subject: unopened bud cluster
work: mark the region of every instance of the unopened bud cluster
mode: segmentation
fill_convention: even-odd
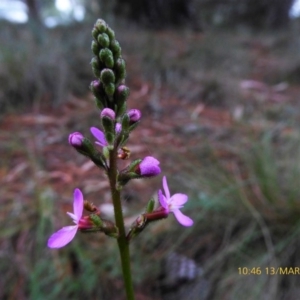
[[[125,86],[124,81],[126,74],[126,69],[125,62],[121,55],[121,48],[119,43],[115,38],[115,32],[108,26],[104,20],[98,19],[96,22],[92,31],[93,40],[91,46],[94,56],[91,61],[93,72],[97,79],[92,82],[90,86],[91,90],[94,94],[96,103],[99,109],[109,108],[116,112],[117,117],[122,115],[126,110],[126,101],[129,94],[129,90],[127,86]]]

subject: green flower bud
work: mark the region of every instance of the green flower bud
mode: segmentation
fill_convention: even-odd
[[[100,45],[104,48],[107,48],[109,46],[110,42],[109,36],[105,33],[103,33],[99,35],[98,36],[97,40]]]
[[[105,68],[107,69],[103,69],[101,72],[100,78],[103,83],[105,84],[114,83],[115,81],[115,77],[114,73],[111,69]]]
[[[129,130],[130,122],[130,118],[128,114],[124,114],[124,115],[121,122],[122,126],[122,130],[124,131],[128,131]]]
[[[111,132],[105,132],[105,136],[106,140],[109,145],[112,145],[114,141],[115,134]]]
[[[99,60],[95,57],[93,57],[91,61],[91,64],[93,72],[96,77],[100,77],[100,65]]]
[[[100,49],[99,45],[96,41],[92,41],[91,47],[93,54],[97,56],[99,53]]]
[[[103,86],[101,82],[99,80],[96,80],[92,81],[90,85],[90,89],[95,96],[99,98],[102,98],[100,97],[104,96],[104,91],[102,86]]]
[[[89,217],[91,221],[92,221],[94,225],[98,227],[102,227],[103,226],[103,222],[99,216],[95,214],[90,214]]]
[[[124,59],[120,58],[118,58],[115,65],[115,69],[117,81],[120,82],[124,79],[125,79],[126,73],[126,64]]]
[[[117,89],[115,95],[115,100],[119,108],[119,106],[123,106],[124,102],[126,102],[127,98],[129,95],[129,88],[125,85],[119,85]]]
[[[119,42],[116,40],[112,40],[111,42],[110,49],[111,49],[113,53],[115,58],[119,58],[121,55],[121,48]]]
[[[107,48],[103,49],[101,49],[99,55],[101,61],[109,68],[113,68],[114,64],[114,60],[112,51]]]
[[[110,40],[114,40],[115,38],[115,34],[113,30],[109,27],[107,26],[106,32],[110,39]]]
[[[90,85],[90,89],[96,98],[95,99],[96,104],[98,108],[102,110],[103,108],[107,106],[107,97],[104,88],[103,83],[102,83],[98,80],[93,80]]]
[[[97,40],[97,38],[99,34],[99,32],[97,28],[95,26],[92,30],[92,35],[95,40]]]
[[[108,83],[110,84],[105,84],[104,88],[107,95],[109,96],[113,96],[113,95],[115,91],[115,84],[113,83]]]
[[[104,101],[102,101],[96,97],[95,96],[94,100],[97,107],[97,108],[101,110],[105,108],[106,107],[105,103],[102,102]]]
[[[109,29],[109,28],[104,20],[100,19],[98,19],[95,24],[94,27],[95,28],[97,29],[99,33],[103,33]]]
[[[115,131],[115,125],[114,120],[113,120],[110,118],[105,116],[101,118],[102,123],[105,133],[107,132],[113,135],[114,137]]]
[[[155,202],[154,198],[151,198],[147,204],[146,209],[146,213],[149,213],[153,212],[155,204]]]

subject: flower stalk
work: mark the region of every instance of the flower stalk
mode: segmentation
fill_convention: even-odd
[[[101,212],[97,206],[85,200],[83,194],[78,188],[74,190],[73,212],[68,214],[76,225],[64,227],[51,235],[48,241],[48,248],[60,248],[70,243],[79,231],[86,233],[101,232],[110,237],[116,238],[119,250],[125,289],[127,300],[134,300],[134,293],[130,262],[130,252],[129,245],[131,240],[143,231],[150,223],[167,218],[171,212],[180,224],[187,227],[193,225],[193,220],[179,211],[188,200],[187,194],[175,194],[171,197],[166,178],[163,178],[164,195],[161,189],[158,193],[158,204],[152,197],[146,206],[144,213],[139,215],[127,232],[125,226],[121,198],[122,187],[132,180],[154,177],[161,173],[160,163],[156,158],[149,156],[133,160],[128,166],[121,170],[118,169],[118,159],[128,160],[130,156],[130,150],[126,145],[130,135],[140,122],[142,114],[138,109],[131,109],[127,112],[127,105],[126,101],[129,94],[129,89],[125,84],[125,77],[126,73],[125,62],[121,56],[121,48],[111,28],[102,20],[97,20],[92,31],[93,40],[92,47],[93,57],[91,63],[96,80],[92,81],[90,88],[95,97],[95,103],[100,112],[100,129],[92,126],[89,130],[96,140],[94,144],[80,132],[71,133],[69,137],[69,143],[76,151],[90,159],[98,167],[104,171],[108,178],[111,192],[111,199],[114,209],[114,221],[102,219]],[[84,210],[89,214],[84,216]]]
[[[108,172],[108,176],[110,184],[112,200],[114,208],[115,218],[116,225],[119,230],[119,236],[117,240],[120,256],[123,276],[124,282],[127,298],[127,300],[134,300],[134,292],[132,280],[130,261],[129,241],[126,238],[126,234],[122,209],[120,191],[117,187],[117,178],[118,174],[117,163],[117,153],[116,149],[110,150],[109,156],[110,166]]]

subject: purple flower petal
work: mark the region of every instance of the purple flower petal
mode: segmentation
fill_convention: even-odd
[[[166,197],[168,200],[170,197],[170,193],[167,182],[166,176],[164,176],[163,179],[163,186]]]
[[[99,141],[97,142],[96,143],[103,147],[107,146],[108,145],[106,140],[105,137],[104,133],[102,131],[95,127],[91,127],[90,130],[90,131],[94,137]]]
[[[64,246],[70,242],[74,237],[75,236],[78,229],[78,226],[76,225],[74,226],[70,226],[64,227],[55,233],[51,235],[51,236],[48,241],[48,247],[51,248],[60,248]]]
[[[78,223],[78,219],[76,215],[72,213],[68,212],[67,213],[72,219],[75,224],[77,224]]]
[[[185,204],[188,200],[188,196],[184,194],[178,193],[176,194],[174,194],[170,199],[170,203],[172,203],[172,206],[180,207]]]
[[[74,191],[73,211],[75,216],[76,216],[78,222],[82,216],[83,212],[84,201],[82,191],[81,193],[80,189],[76,188]]]
[[[149,156],[148,156],[144,158],[139,165],[140,173],[141,175],[146,176],[153,176],[158,175],[161,171],[159,166],[157,166],[161,163],[158,160],[153,157]]]
[[[193,223],[194,223],[192,219],[183,214],[179,209],[175,209],[177,210],[173,210],[174,215],[179,223],[184,226],[187,227],[189,227],[193,225]]]
[[[78,229],[78,225],[83,213],[84,200],[82,192],[78,188],[74,190],[73,211],[73,213],[67,212],[67,213],[73,220],[76,224],[75,226],[70,226],[64,227],[55,233],[49,238],[48,243],[48,247],[53,248],[59,248],[64,246],[70,242],[74,237],[75,236]]]
[[[158,193],[158,198],[160,203],[162,207],[166,209],[168,212],[169,210],[169,209],[168,205],[167,200],[163,194],[161,190],[159,190]]]

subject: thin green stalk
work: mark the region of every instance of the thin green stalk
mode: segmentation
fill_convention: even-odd
[[[117,180],[117,149],[110,150],[110,163],[108,173],[110,183],[112,198],[114,209],[116,226],[118,227],[119,231],[118,244],[120,255],[121,260],[124,283],[126,292],[127,300],[135,300],[131,273],[130,260],[129,241],[127,241],[126,236],[124,221],[121,202],[120,191],[116,188]]]

